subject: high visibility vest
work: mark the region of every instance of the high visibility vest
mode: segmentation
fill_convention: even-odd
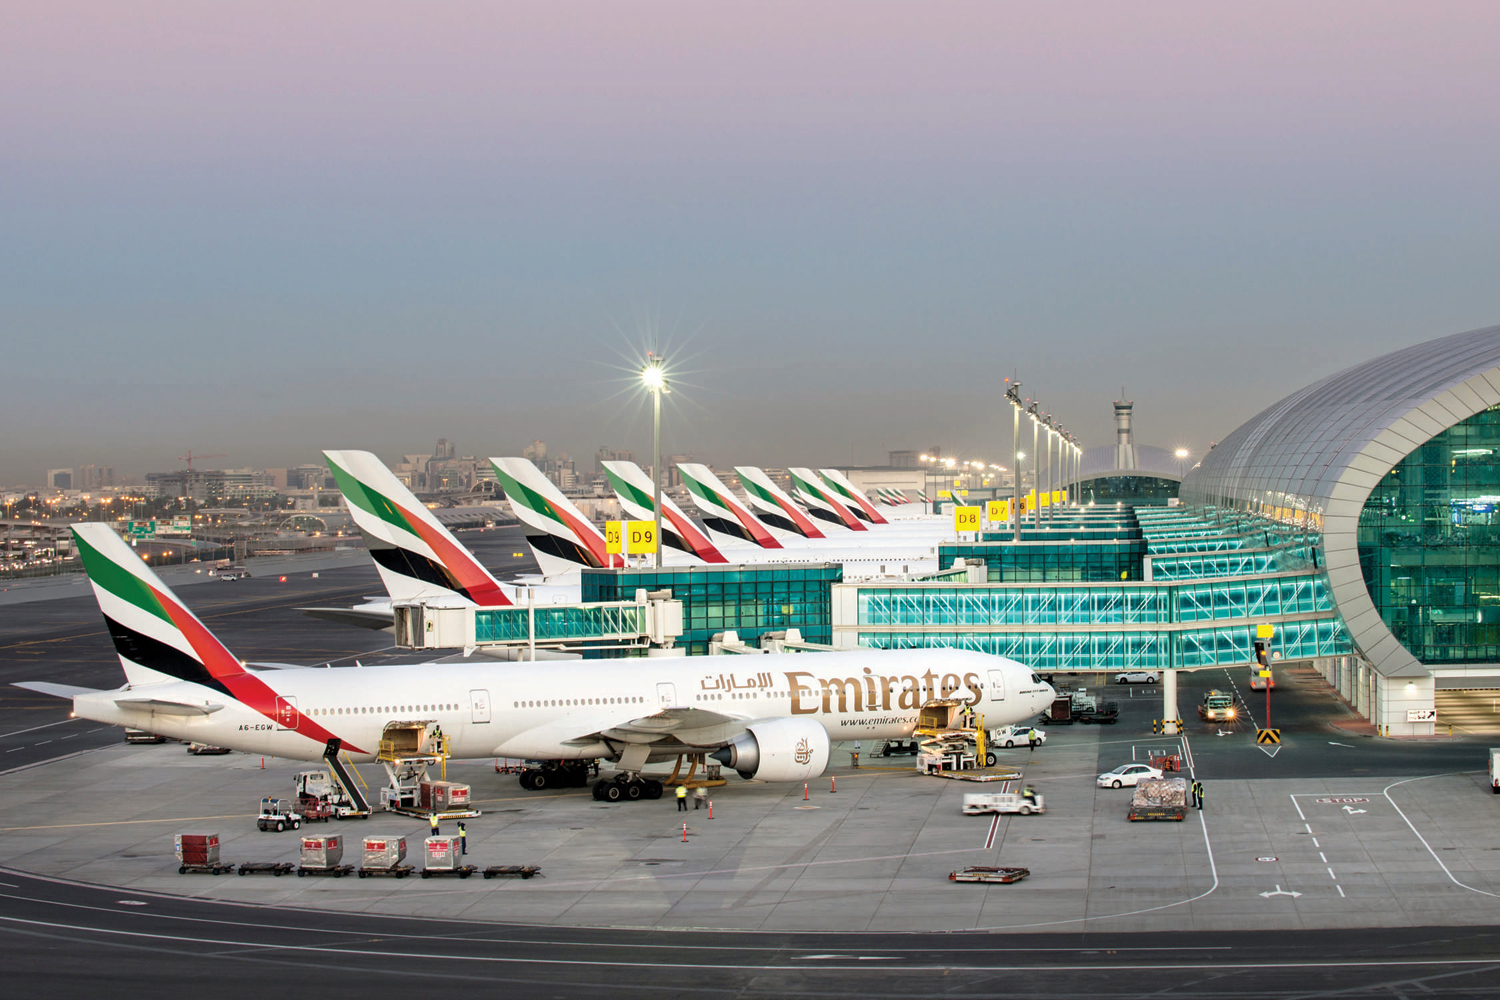
[[[687,789],[685,785],[679,785],[676,792],[677,799],[685,799],[687,796]]]

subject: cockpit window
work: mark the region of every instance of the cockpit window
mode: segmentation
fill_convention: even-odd
[[[1043,683],[1042,679],[1037,673],[1033,672],[1031,676],[1031,679],[1034,684],[1039,684]]]

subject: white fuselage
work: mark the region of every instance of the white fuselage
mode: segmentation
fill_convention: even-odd
[[[679,724],[672,735],[706,748],[724,744],[740,730],[739,721],[804,716],[817,720],[833,741],[904,737],[916,726],[919,706],[932,698],[956,698],[972,702],[990,727],[1032,720],[1053,700],[1053,690],[1021,663],[980,653],[943,648],[725,657],[694,657],[511,663],[431,663],[351,668],[292,668],[257,672],[257,678],[298,714],[291,727],[212,688],[185,681],[76,695],[74,712],[82,717],[249,752],[313,761],[324,756],[326,734],[300,731],[314,726],[339,739],[354,761],[373,760],[387,726],[418,723],[441,726],[455,758],[593,759],[615,757],[623,743],[642,741],[610,732],[667,708],[696,709],[728,718],[700,728]],[[116,700],[146,699],[216,708],[205,715],[120,706]]]

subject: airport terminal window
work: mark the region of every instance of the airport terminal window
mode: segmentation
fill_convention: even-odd
[[[1439,433],[1401,460],[1372,491],[1361,512],[1359,531],[1360,564],[1372,600],[1392,634],[1423,663],[1493,662],[1500,658],[1500,471],[1500,407],[1492,407]]]

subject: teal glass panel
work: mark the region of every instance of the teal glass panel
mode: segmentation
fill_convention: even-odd
[[[1402,459],[1374,488],[1363,507],[1359,524],[1360,565],[1371,597],[1388,629],[1421,663],[1495,662],[1500,656],[1500,407],[1492,407],[1439,433]]]

